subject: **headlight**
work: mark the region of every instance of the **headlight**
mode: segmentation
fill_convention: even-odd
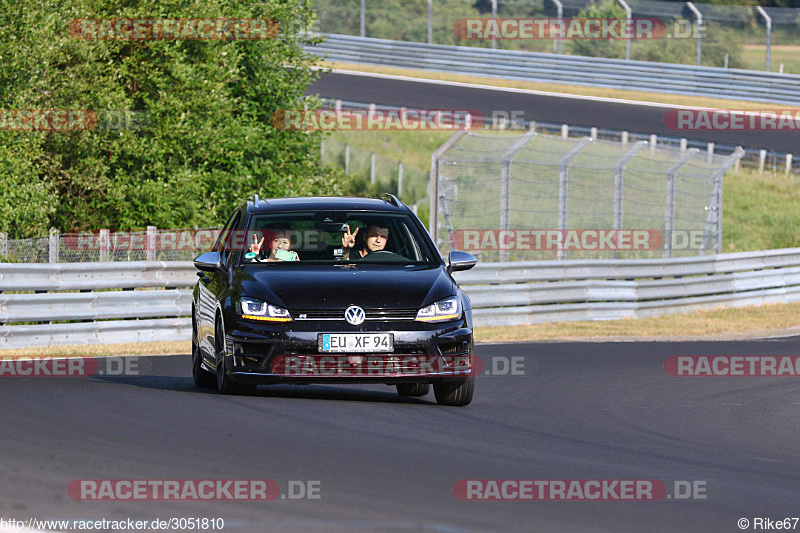
[[[287,322],[292,320],[291,316],[288,310],[253,298],[249,298],[245,297],[240,299],[241,317],[245,319],[275,322]]]
[[[416,321],[433,322],[453,320],[460,318],[462,310],[460,300],[456,297],[452,297],[434,303],[419,310],[415,319]]]

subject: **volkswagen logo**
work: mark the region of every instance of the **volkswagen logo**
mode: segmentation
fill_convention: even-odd
[[[345,311],[345,319],[349,324],[354,325],[359,325],[363,323],[365,319],[365,312],[361,307],[357,306],[349,306]]]

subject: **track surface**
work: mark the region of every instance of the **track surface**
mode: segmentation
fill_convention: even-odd
[[[478,110],[487,118],[495,111],[523,111],[525,120],[588,126],[675,137],[683,137],[733,145],[749,146],[794,153],[800,143],[800,131],[748,131],[675,132],[665,126],[664,117],[669,108],[559,96],[522,93],[408,80],[391,79],[371,76],[336,73],[325,73],[305,91],[323,97],[383,105],[406,106],[410,108],[439,109]],[[779,110],[780,105],[752,103],[752,109]]]
[[[148,519],[178,516],[223,517],[231,531],[594,531],[737,531],[738,518],[800,516],[800,449],[797,429],[800,418],[800,380],[796,378],[680,378],[668,376],[661,365],[669,355],[794,355],[800,353],[800,337],[768,341],[688,343],[550,343],[477,346],[477,352],[483,359],[522,357],[525,376],[480,376],[473,403],[464,409],[435,406],[432,398],[402,400],[387,386],[262,386],[256,396],[223,396],[193,387],[188,356],[141,358],[142,375],[121,377],[0,379],[0,518]],[[451,488],[458,479],[660,479],[670,488],[673,480],[698,480],[707,482],[707,500],[638,502],[467,502],[456,499]],[[72,501],[65,490],[73,479],[210,479],[275,479],[285,492],[288,480],[320,480],[321,500],[253,502]]]

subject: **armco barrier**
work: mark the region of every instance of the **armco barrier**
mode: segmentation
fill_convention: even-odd
[[[475,325],[512,325],[581,320],[605,320],[663,315],[717,307],[800,301],[800,248],[683,258],[640,260],[585,260],[482,263],[468,271],[454,275],[471,298]],[[190,339],[191,288],[197,280],[192,262],[120,262],[110,263],[0,264],[0,348],[185,340]],[[19,322],[41,322],[37,324],[15,325]],[[54,324],[50,321],[81,321]]]
[[[329,61],[401,67],[457,74],[468,74],[531,81],[645,91],[795,105],[800,91],[800,76],[756,71],[614,59],[516,51],[398,41],[334,34],[323,34],[327,40],[319,45],[305,47],[307,52],[326,57]]]

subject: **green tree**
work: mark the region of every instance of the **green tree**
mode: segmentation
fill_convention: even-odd
[[[565,50],[572,55],[611,58],[625,58],[625,41],[621,39],[589,39],[581,40],[577,39],[566,42]],[[610,19],[626,19],[626,11],[614,0],[592,0],[587,8],[580,11],[577,18]]]
[[[310,68],[317,60],[303,50],[303,44],[316,42],[308,33],[315,17],[310,0],[273,0],[259,3],[245,0],[144,0],[121,3],[108,0],[0,0],[0,109],[82,109],[96,111],[101,120],[98,128],[88,131],[0,131],[0,212],[0,228],[16,237],[41,233],[50,225],[66,230],[104,227],[126,229],[153,224],[164,228],[219,224],[237,202],[252,192],[267,196],[339,193],[342,187],[342,174],[320,166],[317,156],[322,133],[278,130],[269,120],[276,110],[318,105],[303,96],[303,91],[316,75]],[[192,19],[273,18],[281,24],[279,37],[268,40],[76,40],[68,31],[70,21],[83,18]],[[105,117],[125,116],[131,109],[142,124],[136,128],[104,129]]]

